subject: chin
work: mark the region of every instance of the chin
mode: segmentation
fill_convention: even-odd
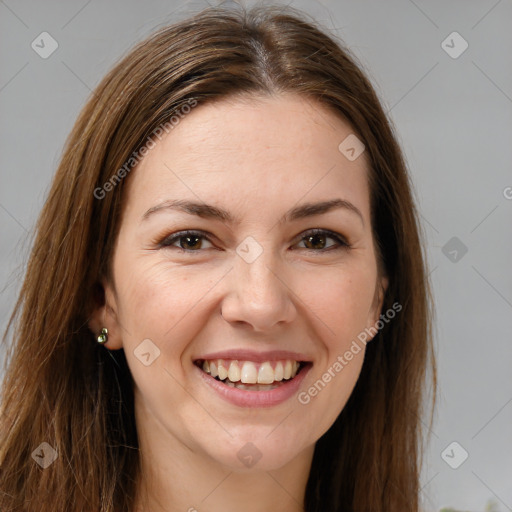
[[[228,442],[221,441],[207,448],[209,456],[233,472],[244,473],[251,471],[268,471],[280,469],[290,463],[301,453],[300,444],[290,432],[285,430],[281,433],[274,432],[266,426],[259,428],[250,427],[246,430],[247,435],[244,435],[243,429],[239,429],[238,434],[230,437]]]

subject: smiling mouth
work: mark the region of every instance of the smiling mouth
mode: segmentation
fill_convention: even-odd
[[[256,391],[269,391],[279,387],[294,379],[306,366],[311,365],[311,363],[292,360],[266,361],[261,363],[257,363],[250,361],[245,361],[222,359],[204,360],[206,359],[199,359],[193,362],[197,366],[204,372],[227,386],[243,390]]]

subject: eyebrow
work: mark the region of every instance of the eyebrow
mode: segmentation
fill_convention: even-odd
[[[142,216],[142,221],[147,219],[152,215],[158,212],[173,210],[180,211],[203,218],[214,219],[229,223],[238,223],[231,213],[224,209],[204,203],[187,200],[168,200],[148,209]],[[280,224],[327,213],[335,209],[344,209],[357,215],[364,226],[365,224],[363,216],[359,209],[352,203],[347,200],[337,198],[335,199],[313,203],[306,203],[293,208],[284,214],[279,221]]]

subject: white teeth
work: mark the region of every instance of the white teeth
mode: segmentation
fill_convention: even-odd
[[[273,383],[275,379],[274,376],[274,370],[269,362],[265,362],[261,364],[258,372],[257,382],[260,384],[269,384]]]
[[[274,372],[274,377],[275,381],[282,381],[284,377],[284,369],[282,364],[280,361],[276,363],[276,366]]]
[[[285,363],[284,370],[284,379],[290,379],[292,375],[292,362],[289,360],[288,359]]]
[[[228,374],[228,379],[232,382],[236,382],[240,381],[241,377],[241,374],[240,369],[238,365],[238,361],[232,361],[229,367]]]
[[[210,373],[212,377],[217,377],[218,375],[217,367],[216,366],[215,362],[211,362],[210,365]]]
[[[220,380],[223,380],[227,378],[228,376],[228,370],[225,368],[223,360],[219,360],[218,363],[217,372],[218,370],[218,376]]]
[[[247,383],[254,384],[259,382],[258,373],[254,364],[254,363],[246,361],[243,364],[241,372],[241,383]]]
[[[215,377],[227,384],[240,383],[240,387],[244,384],[252,384],[248,387],[252,390],[263,390],[265,386],[273,383],[291,379],[296,375],[300,367],[300,362],[290,360],[273,362],[267,361],[259,364],[249,361],[244,361],[216,359],[218,360],[204,360],[202,364],[202,370],[214,377]]]

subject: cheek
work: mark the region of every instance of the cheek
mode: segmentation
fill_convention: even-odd
[[[297,294],[301,300],[325,327],[326,336],[325,341],[332,349],[340,350],[361,332],[366,327],[368,316],[374,297],[376,273],[372,266],[341,265],[336,268],[328,268],[318,272],[301,272],[295,281]]]
[[[309,430],[319,437],[330,428],[346,404],[357,382],[364,361],[365,345],[358,340],[358,336],[363,332],[367,324],[368,314],[374,295],[375,276],[369,267],[356,272],[352,266],[335,272],[331,271],[322,281],[318,275],[303,280],[303,284],[307,286],[300,295],[308,298],[306,304],[314,313],[325,334],[321,340],[324,349],[323,356],[307,381],[305,388],[297,397],[300,407],[304,407],[304,420]],[[306,296],[305,290],[314,290]]]
[[[118,262],[116,278],[118,283],[118,318],[123,330],[122,340],[128,364],[137,387],[141,392],[147,405],[158,415],[169,407],[178,407],[188,396],[177,383],[182,382],[186,375],[186,369],[182,365],[186,348],[204,326],[204,318],[208,316],[206,297],[208,292],[223,274],[219,271],[193,271],[191,267],[174,267],[167,262],[151,263],[149,257]]]
[[[215,314],[214,308],[221,306],[222,298],[216,292],[215,287],[220,284],[227,270],[219,265],[202,267],[182,265],[178,266],[164,261],[155,264],[150,255],[146,258],[137,259],[118,261],[116,280],[119,292],[118,315],[125,329],[124,344],[134,345],[146,338],[154,339],[156,344],[165,344],[165,352],[179,353],[193,337],[194,328],[200,329],[200,317]],[[370,266],[348,265],[311,269],[293,269],[285,276],[291,290],[287,299],[295,302],[294,294],[312,315],[311,320],[316,318],[325,329],[325,343],[338,350],[365,328],[369,309],[373,298],[375,275]],[[169,345],[169,340],[176,341]]]
[[[359,352],[355,354],[348,350],[351,354],[349,361],[345,357],[346,351],[333,352],[334,357],[330,360],[328,365],[320,369],[297,396],[299,407],[303,408],[303,417],[306,424],[306,430],[315,433],[315,438],[320,438],[333,424],[344,408],[358,380],[364,359],[364,348],[358,347]]]
[[[204,310],[208,293],[222,277],[224,269],[196,269],[192,266],[174,266],[168,262],[159,262],[155,264],[150,255],[145,259],[144,257],[131,261],[119,262],[116,278],[118,283],[119,306],[118,310],[119,318],[125,328],[124,344],[133,345],[146,338],[150,338],[167,353],[180,353],[191,338],[191,329],[198,324],[197,320],[191,324],[191,320],[197,317],[198,312]]]

